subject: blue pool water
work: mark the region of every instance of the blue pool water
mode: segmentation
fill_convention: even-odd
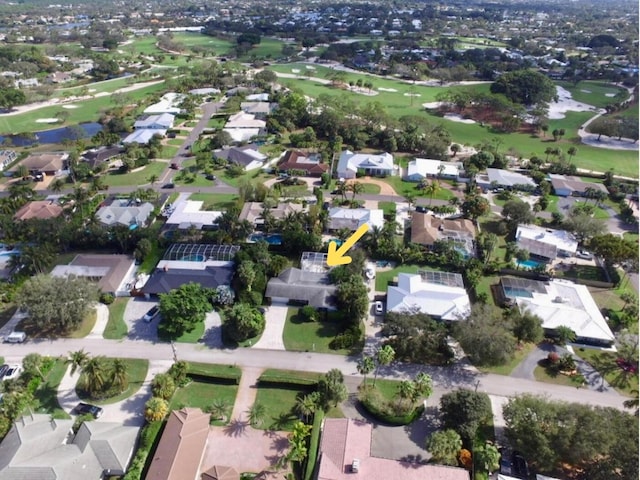
[[[203,262],[205,259],[204,255],[198,254],[195,254],[191,255],[187,255],[181,258],[180,260],[182,261],[186,261]]]
[[[266,235],[264,234],[256,233],[252,234],[248,237],[248,242],[254,242],[265,241],[271,245],[282,245],[282,234],[270,234]]]
[[[335,242],[336,246],[339,247],[344,243],[343,240],[339,239],[331,239],[330,242]]]
[[[542,265],[546,265],[544,263],[529,259],[530,260],[522,261],[516,261],[516,264],[520,267],[524,269],[533,269],[537,268]]]
[[[0,250],[0,256],[6,256],[17,255],[21,252],[17,249],[12,249],[14,250]]]
[[[504,288],[504,292],[506,296],[511,298],[520,297],[529,298],[533,298],[533,297],[532,293],[527,290],[522,288],[510,287],[502,287]]]

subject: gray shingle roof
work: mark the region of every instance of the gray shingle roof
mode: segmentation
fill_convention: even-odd
[[[267,285],[266,296],[272,298],[277,297],[300,301],[305,301],[310,305],[317,308],[328,308],[333,306],[336,286],[331,284],[329,278],[328,274],[305,271],[295,268],[288,268],[277,277],[270,279]]]

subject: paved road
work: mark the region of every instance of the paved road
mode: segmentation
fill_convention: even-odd
[[[437,388],[450,389],[459,387],[474,388],[493,395],[510,396],[523,393],[544,394],[552,398],[573,402],[622,408],[623,397],[605,392],[601,392],[541,383],[523,379],[516,382],[511,377],[489,374],[483,374],[461,367],[432,367],[398,363],[382,370],[381,377],[397,379],[411,377],[421,371],[425,371],[431,375]],[[180,360],[229,364],[245,367],[286,369],[305,371],[325,372],[333,368],[339,368],[345,375],[352,376],[357,375],[356,363],[358,358],[326,354],[248,349],[225,350],[204,348],[199,344],[179,344],[178,355]],[[150,360],[168,360],[174,357],[170,344],[162,342],[141,340],[135,341],[126,339],[119,341],[90,339],[32,340],[24,344],[3,346],[3,353],[7,362],[20,362],[24,356],[36,350],[41,354],[54,356],[65,355],[69,352],[84,349],[88,354],[110,356],[119,355],[132,358],[144,358]]]

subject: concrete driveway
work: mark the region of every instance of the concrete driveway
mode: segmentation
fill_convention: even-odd
[[[147,340],[158,341],[157,330],[160,316],[158,315],[149,323],[143,321],[142,319],[146,312],[159,303],[156,301],[148,300],[143,297],[132,297],[128,302],[125,308],[124,315],[124,320],[127,325],[128,331],[128,338],[135,340]]]
[[[273,350],[285,350],[283,339],[283,332],[286,321],[288,307],[283,304],[274,304],[266,308],[265,317],[266,324],[265,329],[260,339],[253,347],[254,348]]]
[[[203,336],[199,341],[210,348],[223,348],[221,328],[222,324],[221,317],[217,311],[207,312],[205,319],[205,331]]]

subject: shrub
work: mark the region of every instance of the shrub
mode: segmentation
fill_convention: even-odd
[[[27,385],[27,391],[33,394],[37,390],[41,383],[41,378],[39,377],[34,377],[29,380],[29,381]]]
[[[300,309],[298,314],[303,321],[308,322],[314,322],[318,320],[318,313],[316,309],[312,306],[306,305]]]
[[[395,399],[388,402],[374,386],[368,386],[361,389],[358,396],[361,403],[366,410],[373,416],[384,423],[392,425],[405,425],[411,423],[420,416],[424,409],[422,404],[416,405],[405,399]]]
[[[100,296],[99,301],[105,305],[109,305],[113,303],[115,299],[115,298],[112,294],[108,293],[102,293]]]
[[[549,363],[553,365],[558,363],[560,359],[560,357],[558,353],[554,352],[550,352],[547,356],[547,359]]]
[[[171,375],[167,374],[157,374],[152,381],[152,393],[154,397],[158,397],[167,400],[171,399],[174,393],[176,388],[175,383]]]
[[[356,345],[359,341],[361,336],[361,332],[359,327],[352,327],[347,330],[339,334],[329,343],[329,347],[334,350],[346,349],[351,348]]]

